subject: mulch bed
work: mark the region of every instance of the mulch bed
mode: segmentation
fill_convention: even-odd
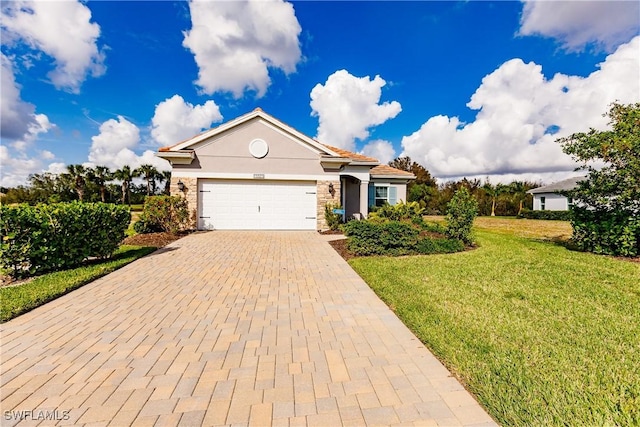
[[[335,240],[327,242],[336,250],[336,252],[346,260],[348,261],[348,260],[357,257],[353,253],[349,252],[346,245],[346,239],[338,239],[340,240]]]
[[[343,232],[339,230],[326,230],[322,231],[318,231],[319,234],[324,235],[338,235],[343,234]]]
[[[164,232],[156,232],[158,233],[138,234],[125,238],[122,243],[125,245],[144,246],[150,246],[160,248],[165,246],[185,236],[188,233],[175,234]]]

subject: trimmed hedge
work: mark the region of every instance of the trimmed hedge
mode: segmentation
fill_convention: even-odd
[[[640,255],[640,216],[625,212],[594,210],[583,208],[574,208],[571,224],[573,229],[572,243],[580,250],[601,254],[634,257]]]
[[[517,217],[520,218],[530,219],[547,220],[553,220],[570,221],[572,217],[571,211],[561,211],[539,210],[535,210],[523,209]]]
[[[347,249],[353,253],[364,256],[371,255],[389,255],[394,256],[416,254],[447,253],[464,251],[464,243],[459,240],[444,238],[440,239],[421,235],[420,229],[410,223],[397,221],[389,221],[381,223],[367,220],[351,221],[344,225],[344,231],[347,238]]]
[[[143,211],[138,220],[134,225],[134,231],[141,234],[163,231],[175,234],[188,228],[190,224],[188,206],[186,199],[178,196],[150,196],[145,199]]]
[[[27,277],[52,271],[56,271],[76,267],[90,257],[105,258],[111,256],[123,240],[131,218],[128,207],[110,204],[73,202],[69,203],[41,204],[37,205],[0,206],[0,232],[2,240],[0,247],[0,267],[4,273],[14,277]]]

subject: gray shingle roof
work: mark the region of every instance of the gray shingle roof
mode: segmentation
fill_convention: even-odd
[[[527,191],[527,193],[532,194],[547,193],[551,193],[569,190],[576,188],[578,182],[586,179],[584,176],[579,176],[563,180],[549,185],[536,188]]]

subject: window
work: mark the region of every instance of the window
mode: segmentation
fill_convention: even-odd
[[[387,183],[378,183],[374,184],[370,184],[369,187],[368,204],[370,208],[383,206],[385,203],[389,203],[391,205],[395,205],[397,202],[397,188],[394,186]]]
[[[375,186],[375,206],[378,207],[382,206],[386,203],[388,203],[388,199],[389,187],[377,186]]]
[[[542,210],[545,210],[545,207],[546,197],[542,196],[540,198],[540,207],[541,205],[540,209]]]

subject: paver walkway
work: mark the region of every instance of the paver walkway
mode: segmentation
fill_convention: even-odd
[[[494,425],[491,418],[325,241],[315,232],[215,232],[190,235],[147,257],[1,326],[2,398],[2,425],[16,425],[16,415],[24,418],[20,425],[35,425],[43,421],[32,418],[54,417],[60,425],[275,425]]]

